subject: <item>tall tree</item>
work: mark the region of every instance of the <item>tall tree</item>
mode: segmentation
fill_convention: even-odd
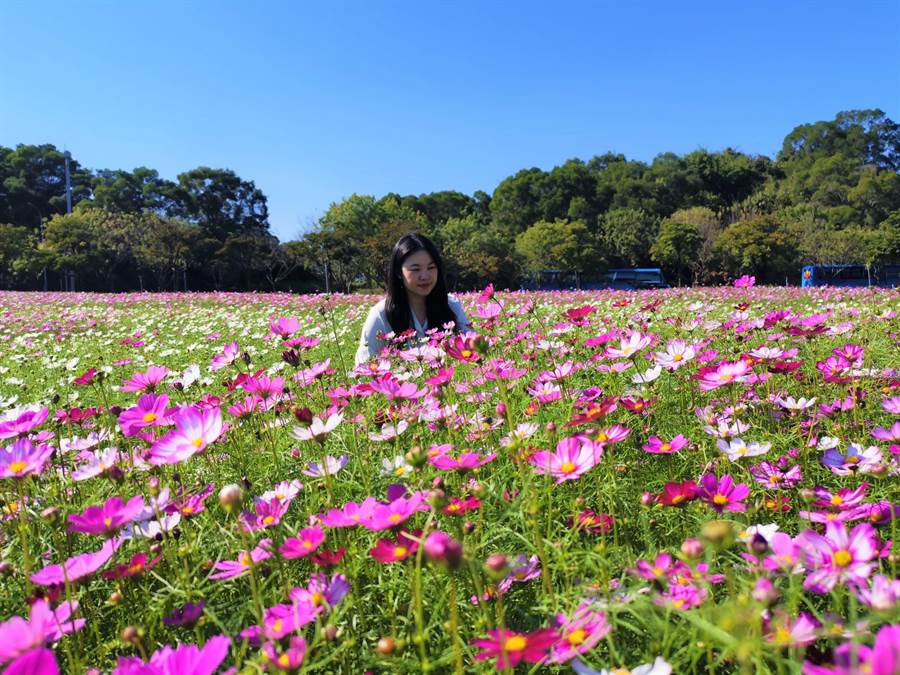
[[[257,188],[253,182],[243,180],[231,170],[200,167],[178,175],[178,188],[175,192],[179,202],[177,214],[200,226],[208,236],[224,241],[229,235],[267,231],[269,226],[267,200],[262,191]]]

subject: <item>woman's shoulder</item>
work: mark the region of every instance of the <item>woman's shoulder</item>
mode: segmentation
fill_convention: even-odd
[[[448,293],[447,298],[449,304],[453,307],[458,307],[462,308],[462,303],[460,299],[456,295],[452,293]]]

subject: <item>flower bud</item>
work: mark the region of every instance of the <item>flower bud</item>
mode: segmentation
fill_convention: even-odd
[[[327,642],[331,642],[335,640],[337,636],[338,630],[336,626],[332,625],[327,625],[322,630],[322,635],[323,639]]]
[[[240,486],[236,484],[228,484],[221,488],[218,495],[219,501],[222,507],[229,513],[234,510],[239,508],[243,499],[243,492]]]
[[[505,577],[509,570],[509,561],[506,555],[502,554],[492,554],[486,558],[484,565],[485,570],[492,578],[499,579]]]
[[[54,523],[58,519],[59,513],[59,509],[55,507],[47,507],[41,511],[40,515],[43,520],[49,523]]]
[[[376,646],[376,652],[381,655],[389,655],[393,653],[396,647],[396,643],[393,637],[387,636],[379,639]]]
[[[444,489],[444,479],[440,476],[436,476],[432,481],[432,487],[435,489]]]
[[[642,495],[640,501],[643,506],[650,506],[656,502],[656,496],[646,490]]]
[[[777,590],[770,579],[766,577],[759,577],[751,594],[754,600],[766,605],[770,605],[777,601],[779,595]]]
[[[701,537],[707,542],[717,547],[727,547],[733,542],[734,534],[732,526],[730,522],[719,520],[713,520],[704,524],[701,530]]]
[[[682,554],[689,558],[698,558],[703,554],[704,548],[703,543],[699,540],[695,538],[688,538],[683,541],[680,548]]]
[[[797,492],[801,499],[809,504],[817,498],[815,492],[810,488],[803,488]]]
[[[768,542],[765,537],[758,533],[755,533],[752,538],[749,544],[749,548],[755,553],[760,555],[765,553],[769,550]]]
[[[449,569],[454,570],[458,568],[462,560],[462,547],[460,543],[455,540],[446,533],[441,531],[433,531],[428,534],[424,543],[424,549],[427,556],[433,561],[439,563],[446,564]]]
[[[300,449],[296,447],[292,447],[294,448],[291,448],[290,453],[291,458],[295,459],[299,459],[301,454]]]
[[[505,402],[501,401],[496,405],[495,410],[498,417],[505,417],[507,412],[507,406]]]
[[[298,353],[293,349],[289,349],[281,353],[281,357],[283,361],[294,368],[299,367],[300,363],[300,358]]]
[[[557,425],[552,421],[551,421],[546,424],[545,428],[546,432],[550,434],[554,434],[557,430]]]
[[[110,595],[108,599],[108,603],[112,605],[118,605],[122,601],[123,597],[122,593],[118,591],[113,591]]]
[[[148,484],[149,490],[152,496],[157,496],[159,492],[160,480],[158,476],[153,475],[148,478]]]
[[[471,534],[475,529],[475,524],[470,521],[466,521],[463,525],[463,530],[465,534]]]
[[[446,495],[442,489],[432,489],[428,491],[426,500],[429,505],[436,509],[442,508],[446,503]]]
[[[311,424],[313,419],[313,412],[307,407],[296,407],[293,411],[296,421],[302,426],[307,426]]]
[[[241,353],[241,359],[243,360],[246,365],[250,365],[251,361],[251,357],[247,351],[245,351]]]
[[[12,574],[14,569],[10,562],[4,561],[0,563],[0,575]]]
[[[121,640],[125,643],[134,646],[140,644],[143,631],[139,628],[132,625],[129,625],[122,630],[121,635]]]

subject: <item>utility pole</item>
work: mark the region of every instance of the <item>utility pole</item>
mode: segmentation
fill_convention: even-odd
[[[72,214],[72,192],[71,187],[70,164],[71,156],[70,152],[66,150],[64,153],[65,165],[65,182],[66,196],[67,214]]]

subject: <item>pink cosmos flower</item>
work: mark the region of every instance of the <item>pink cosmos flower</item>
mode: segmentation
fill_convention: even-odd
[[[700,606],[705,600],[708,594],[707,588],[694,586],[689,584],[685,585],[678,583],[670,583],[666,589],[655,596],[653,600],[655,604],[680,611],[694,608]]]
[[[445,452],[428,458],[429,463],[439,469],[446,470],[455,470],[462,473],[467,472],[490,462],[496,457],[496,453],[492,453],[482,456],[475,452],[461,452],[455,457]]]
[[[112,675],[212,675],[227,656],[231,640],[228,636],[219,635],[211,638],[200,648],[192,644],[180,645],[176,648],[167,645],[153,653],[148,663],[143,663],[139,657],[120,657]]]
[[[705,501],[715,510],[720,513],[724,510],[733,511],[746,511],[746,506],[743,502],[749,494],[749,487],[743,483],[735,485],[732,477],[726,474],[719,479],[712,473],[707,473],[701,478],[698,490],[698,496]]]
[[[834,649],[832,667],[822,666],[804,660],[802,670],[803,675],[858,675],[862,673],[869,675],[896,675],[900,667],[900,624],[884,625],[877,635],[872,648],[853,642],[843,644]]]
[[[667,577],[674,573],[675,569],[673,565],[674,561],[668,553],[663,552],[658,555],[652,564],[642,559],[635,562],[635,568],[629,571],[635,575],[653,581],[659,580]]]
[[[369,385],[372,391],[383,394],[389,400],[414,400],[420,398],[428,393],[426,389],[419,389],[417,385],[413,382],[408,381],[402,382],[396,379],[389,373],[385,373],[372,380]]]
[[[400,526],[412,515],[423,507],[427,508],[422,492],[417,492],[408,498],[400,497],[387,504],[378,503],[373,508],[370,517],[360,523],[370,531],[379,531]]]
[[[317,608],[324,606],[331,608],[337,606],[350,591],[351,586],[344,574],[334,574],[329,578],[323,573],[314,573],[310,577],[307,587],[296,587],[290,591],[290,597],[294,603],[305,603]]]
[[[756,281],[755,276],[747,275],[743,275],[734,281],[732,285],[736,288],[750,288],[754,286]]]
[[[828,508],[839,511],[848,510],[860,504],[864,498],[869,483],[864,482],[855,488],[842,488],[834,493],[822,486],[815,486],[814,491],[816,500],[814,506]]]
[[[36,411],[27,411],[23,412],[14,419],[10,419],[0,422],[0,440],[4,440],[27,435],[43,423],[46,419],[49,413],[48,408],[42,408]]]
[[[680,483],[672,482],[665,483],[662,493],[654,497],[656,501],[665,506],[683,506],[692,501],[698,497],[698,487],[694,481],[688,480]]]
[[[666,344],[665,351],[654,353],[654,359],[657,364],[665,369],[673,371],[678,369],[695,358],[696,354],[694,347],[682,340],[673,340]]]
[[[272,334],[285,338],[295,333],[299,330],[300,324],[299,320],[295,317],[284,317],[276,320],[269,324],[269,328]]]
[[[71,474],[72,479],[77,482],[82,481],[100,475],[106,474],[121,475],[121,471],[117,465],[123,458],[115,447],[110,447],[91,453],[87,452],[81,454],[81,457],[86,460],[84,464],[79,465]]]
[[[222,571],[209,576],[210,579],[230,579],[240,576],[249,571],[251,565],[255,565],[269,558],[273,555],[270,551],[271,539],[262,539],[254,549],[249,553],[245,550],[240,552],[236,560],[232,561],[220,561],[215,563],[212,567]]]
[[[600,640],[610,632],[611,628],[604,613],[592,610],[590,604],[583,601],[576,609],[570,619],[561,614],[556,617],[560,624],[558,641],[552,647],[550,661],[554,663],[565,663],[579,655],[584,654],[592,650]]]
[[[558,639],[558,633],[553,629],[548,628],[529,633],[521,633],[504,629],[494,629],[488,631],[488,638],[472,640],[472,644],[481,650],[475,657],[476,661],[491,659],[496,659],[496,670],[503,670],[514,667],[522,661],[533,663],[542,662],[546,657],[550,649]]]
[[[779,648],[793,648],[810,645],[818,639],[818,630],[820,625],[816,619],[806,612],[800,612],[795,620],[782,610],[767,622],[765,638]]]
[[[315,526],[304,528],[298,533],[296,538],[293,537],[285,539],[279,550],[282,557],[286,559],[295,559],[304,557],[315,551],[325,541],[325,534],[321,527]]]
[[[302,636],[294,635],[290,637],[287,647],[282,650],[278,643],[272,642],[266,642],[262,647],[264,659],[272,668],[290,673],[299,672],[304,660],[306,654],[307,646],[306,642]]]
[[[754,479],[766,486],[769,490],[786,489],[796,486],[802,479],[802,475],[800,465],[796,464],[786,471],[782,471],[778,466],[774,465],[767,461],[763,461],[761,464],[751,466],[749,470]]]
[[[670,441],[664,441],[656,436],[651,436],[647,444],[642,445],[642,449],[646,452],[654,454],[670,454],[679,450],[688,445],[689,441],[683,435],[678,434]]]
[[[635,331],[622,338],[618,347],[607,347],[603,353],[604,358],[631,358],[652,343],[653,339],[651,335],[645,335]]]
[[[895,608],[900,600],[900,579],[893,579],[877,573],[871,580],[871,585],[854,585],[853,590],[859,600],[865,605],[877,611],[882,611],[886,612]]]
[[[158,440],[150,449],[148,462],[155,465],[180,463],[200,452],[220,437],[223,431],[223,421],[220,408],[216,407],[201,411],[189,406],[182,409],[174,419],[176,428]]]
[[[171,417],[174,411],[167,409],[169,402],[169,396],[164,394],[158,396],[151,393],[140,397],[136,406],[123,411],[119,416],[118,421],[124,435],[128,437],[137,436],[143,429],[171,425]]]
[[[900,396],[895,396],[893,397],[884,399],[882,402],[882,406],[885,411],[889,413],[896,414],[900,415]]]
[[[254,511],[244,511],[241,515],[241,525],[245,531],[250,532],[266,528],[277,526],[288,509],[290,504],[289,500],[284,501],[274,498],[269,500],[257,500],[254,504]]]
[[[307,602],[295,602],[291,604],[280,604],[265,609],[263,620],[263,634],[270,639],[280,639],[294,632],[298,629],[316,620],[323,610]]]
[[[52,651],[44,647],[40,647],[25,653],[17,658],[3,671],[3,675],[59,675],[59,668],[56,659]]]
[[[804,582],[804,588],[817,593],[828,593],[839,583],[865,584],[875,565],[872,561],[877,555],[878,546],[874,528],[868,523],[858,524],[849,534],[842,522],[829,521],[825,523],[826,533],[822,535],[812,530],[805,530],[798,538],[798,543],[803,549],[806,565],[810,572]]]
[[[155,566],[162,559],[161,555],[148,561],[149,555],[145,552],[141,552],[132,556],[131,560],[126,564],[120,564],[103,573],[102,577],[106,579],[117,579],[134,577]]]
[[[161,381],[162,382],[169,372],[167,368],[158,366],[150,366],[145,373],[135,372],[130,380],[124,381],[121,387],[121,391],[126,392],[133,392],[144,391],[153,392]]]
[[[525,583],[534,579],[540,576],[540,562],[537,555],[533,555],[529,557],[523,554],[518,554],[515,559],[510,562],[510,570],[506,577],[498,585],[497,589],[499,593],[506,593],[514,583]]]
[[[321,462],[313,462],[309,463],[302,473],[312,477],[321,477],[338,473],[348,463],[348,457],[345,453],[337,457],[326,455]]]
[[[702,391],[707,391],[738,382],[742,381],[750,371],[750,367],[744,360],[740,360],[734,363],[724,362],[713,368],[702,368],[695,377],[699,382],[699,389]]]
[[[33,445],[29,439],[20,438],[7,447],[0,449],[0,478],[11,478],[20,479],[30,475],[40,475],[54,450],[52,446],[44,444]]]
[[[457,335],[447,342],[444,346],[445,350],[450,357],[463,362],[475,362],[479,360],[480,356],[475,344],[476,336],[472,334]]]
[[[870,434],[876,439],[888,442],[893,442],[900,441],[900,421],[896,421],[890,428],[878,427],[873,430]]]
[[[579,436],[572,436],[559,441],[555,452],[539,451],[532,456],[531,462],[535,467],[535,471],[540,474],[549,474],[557,479],[555,483],[559,484],[567,480],[575,480],[596,465],[599,458],[595,457],[595,447],[593,443],[585,443]]]
[[[361,503],[349,502],[340,509],[332,509],[323,515],[319,516],[325,526],[333,528],[350,527],[358,525],[370,519],[375,507],[379,502],[373,497],[368,497]]]
[[[71,616],[78,606],[77,602],[63,602],[54,611],[44,599],[35,602],[30,609],[30,618],[26,620],[18,616],[14,616],[0,624],[0,665],[16,658],[44,644],[58,640],[65,634],[82,629],[85,624],[84,619],[71,620]]]
[[[210,371],[216,371],[224,368],[232,364],[237,359],[240,354],[240,350],[237,342],[232,342],[224,345],[222,353],[216,355],[212,360],[210,366]]]
[[[67,559],[64,565],[50,564],[31,576],[32,583],[43,586],[49,586],[59,584],[63,584],[67,581],[72,583],[89,576],[102,567],[110,560],[121,543],[119,539],[113,538],[106,541],[102,547],[96,552],[80,554]]]
[[[69,524],[69,531],[107,536],[111,536],[125,525],[133,521],[144,508],[144,501],[142,495],[136,495],[126,503],[118,496],[112,497],[102,505],[91,505],[81,514],[70,514],[68,518]]]
[[[390,563],[404,560],[412,554],[415,553],[419,546],[417,539],[422,532],[417,531],[412,539],[406,532],[399,533],[395,540],[387,539],[381,539],[377,543],[369,552],[371,556],[381,563]]]

